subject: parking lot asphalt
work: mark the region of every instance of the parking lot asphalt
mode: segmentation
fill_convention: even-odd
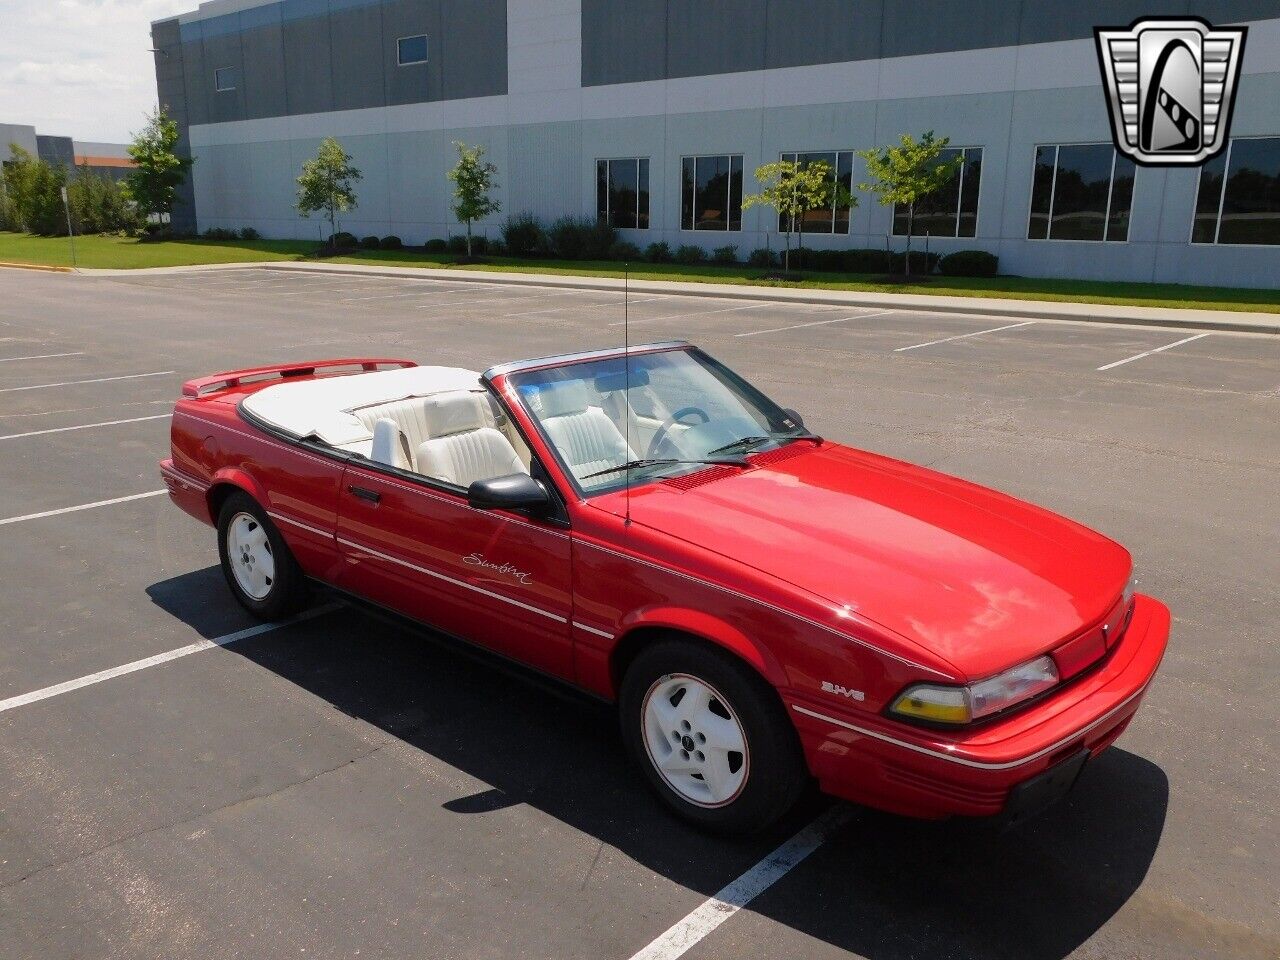
[[[228,642],[252,624],[222,583],[213,534],[157,495],[172,403],[184,378],[265,362],[374,354],[480,369],[506,360],[621,344],[622,300],[609,292],[244,270],[142,276],[0,274],[0,837],[0,958],[194,957],[633,958],[1143,958],[1280,958],[1280,824],[1278,820],[1280,557],[1280,337],[652,295],[632,297],[630,341],[689,338],[738,370],[829,438],[939,468],[1040,503],[1115,536],[1136,554],[1142,589],[1168,602],[1176,620],[1168,654],[1142,711],[1117,746],[1093,763],[1067,801],[1024,826],[913,822],[812,798],[768,836],[732,841],[700,835],[667,814],[624,760],[611,712],[386,619],[342,604],[304,621]],[[768,855],[817,819],[835,825],[789,870]],[[730,901],[762,861],[773,880],[737,914],[708,898]]]

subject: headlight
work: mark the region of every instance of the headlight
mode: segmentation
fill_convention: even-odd
[[[963,687],[922,684],[911,687],[897,698],[890,711],[906,718],[946,724],[966,724],[1001,711],[1033,697],[1056,685],[1059,679],[1056,664],[1050,656],[1046,655],[985,680]]]

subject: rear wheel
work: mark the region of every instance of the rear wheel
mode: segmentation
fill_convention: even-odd
[[[707,829],[730,833],[748,833],[764,828],[788,812],[808,779],[796,735],[772,687],[740,660],[696,641],[675,638],[655,643],[637,656],[624,677],[620,700],[622,732],[630,750],[660,797],[683,817]]]
[[[301,571],[284,541],[259,504],[246,494],[238,492],[230,495],[222,506],[218,523],[219,550],[223,573],[236,599],[255,616],[267,620],[281,619],[295,613],[305,602],[305,582]]]

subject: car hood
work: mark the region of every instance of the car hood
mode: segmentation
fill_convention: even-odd
[[[1039,655],[1103,617],[1115,603],[1131,573],[1131,558],[1125,548],[1088,528],[1012,497],[927,469],[830,443],[816,449],[797,443],[762,456],[750,471],[726,468],[635,488],[632,499],[632,521],[720,553],[854,612],[941,656],[967,677],[985,676]]]

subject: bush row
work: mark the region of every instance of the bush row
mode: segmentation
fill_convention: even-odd
[[[37,235],[65,236],[68,228],[67,214],[69,209],[72,226],[77,234],[121,232],[135,234],[143,226],[122,184],[83,167],[70,176],[64,167],[50,165],[13,144],[11,159],[4,162],[3,188],[0,192],[0,227],[11,230],[23,230]],[[67,189],[67,206],[63,205],[61,191]]]

